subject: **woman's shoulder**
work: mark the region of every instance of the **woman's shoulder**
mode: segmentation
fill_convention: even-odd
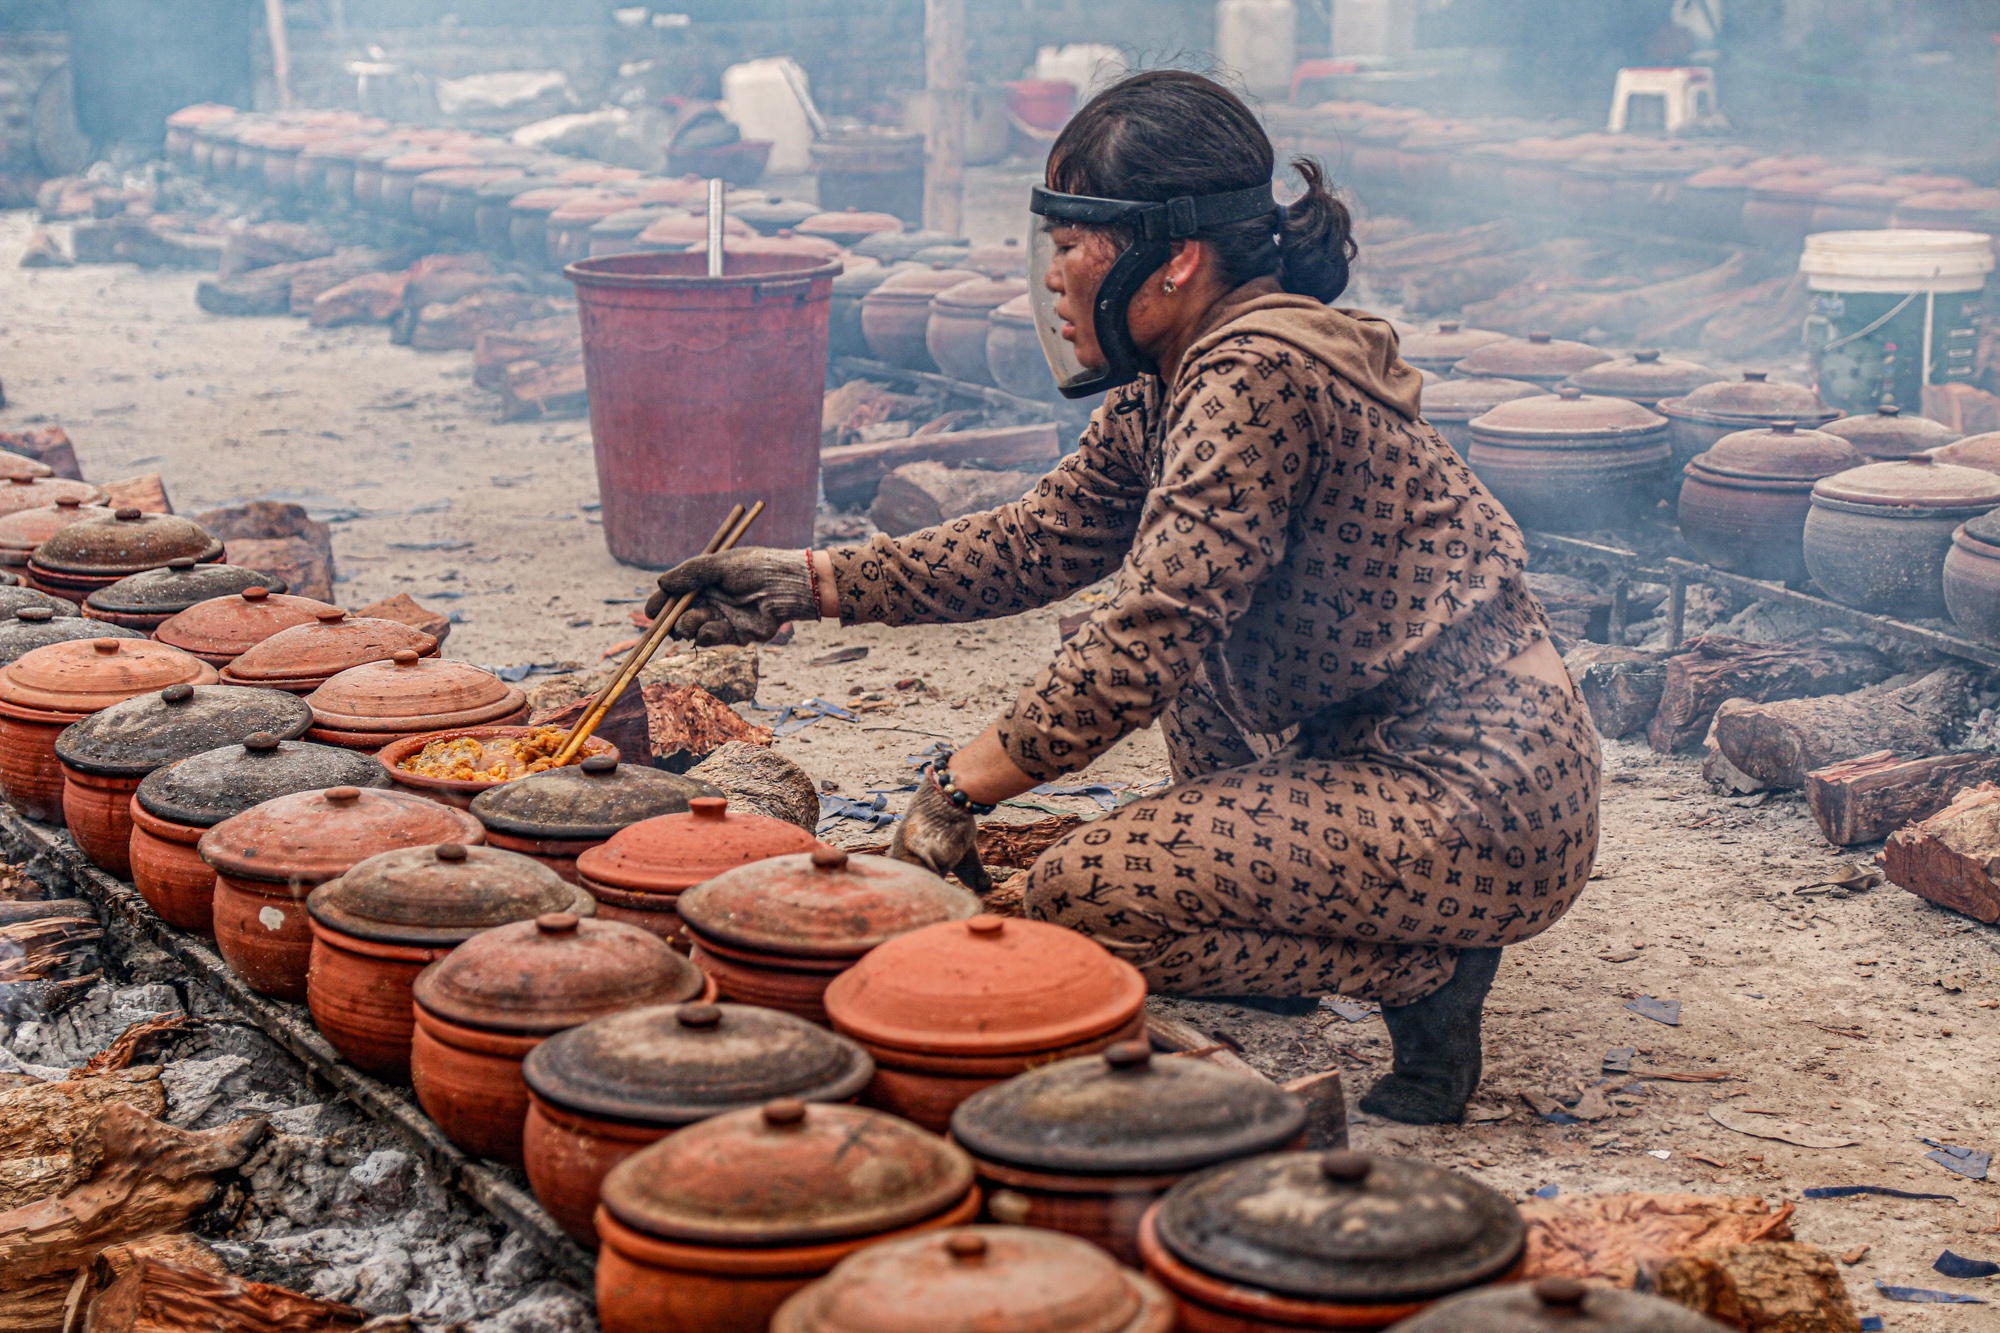
[[[1364,312],[1331,308],[1305,297],[1278,295],[1260,298],[1225,313],[1225,318],[1190,347],[1177,383],[1177,401],[1200,396],[1198,389],[1212,389],[1217,376],[1228,386],[1265,387],[1282,398],[1286,389],[1332,408],[1365,406],[1370,400],[1413,421],[1420,413],[1421,374],[1400,359],[1395,332],[1387,321]]]

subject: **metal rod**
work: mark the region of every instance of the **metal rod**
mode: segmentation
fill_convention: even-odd
[[[268,37],[271,49],[273,76],[280,108],[288,111],[293,105],[289,40],[283,0],[264,0]]]
[[[725,211],[724,181],[720,177],[708,180],[707,227],[707,277],[714,278],[724,277],[725,267],[724,233]]]

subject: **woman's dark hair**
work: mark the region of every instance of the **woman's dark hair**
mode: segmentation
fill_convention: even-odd
[[[1157,201],[1244,189],[1271,181],[1276,157],[1268,135],[1249,108],[1225,87],[1201,75],[1177,70],[1156,70],[1130,75],[1102,91],[1069,121],[1054,143],[1047,165],[1048,188],[1066,193],[1122,200]],[[1265,219],[1234,223],[1199,237],[1214,247],[1223,280],[1232,287],[1275,272],[1286,291],[1330,302],[1346,289],[1350,262],[1356,253],[1348,208],[1329,191],[1323,171],[1315,160],[1298,156],[1291,164],[1307,187],[1276,229]]]

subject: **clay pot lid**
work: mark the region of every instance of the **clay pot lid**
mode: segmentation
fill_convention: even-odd
[[[1588,394],[1567,385],[1552,395],[1518,398],[1496,404],[1491,410],[1469,421],[1475,435],[1500,441],[1519,439],[1545,444],[1553,441],[1598,442],[1642,436],[1663,430],[1669,424],[1666,418],[1628,399]]]
[[[791,228],[803,235],[821,236],[849,243],[880,233],[902,233],[903,222],[892,214],[848,209],[841,211],[819,211],[801,220]]]
[[[1691,175],[1684,184],[1684,188],[1708,189],[1745,188],[1764,178],[1767,173],[1749,166],[1737,165],[1721,165],[1706,168]]]
[[[531,173],[490,182],[475,188],[474,195],[481,204],[495,204],[505,202],[533,191],[554,188],[557,183],[552,175]]]
[[[276,593],[261,585],[253,585],[233,595],[214,597],[177,612],[154,631],[154,639],[193,653],[235,657],[285,628],[316,623],[322,613],[339,609],[314,599]]]
[[[586,162],[565,168],[559,174],[560,179],[566,182],[597,186],[608,182],[637,179],[643,176],[643,172],[637,168],[613,166],[605,163]]]
[[[1977,541],[1993,547],[2000,547],[2000,510],[1974,517],[1963,525],[1962,532]]]
[[[833,278],[832,289],[837,297],[852,299],[860,298],[908,265],[900,262],[853,262],[849,261],[841,274]]]
[[[608,1015],[556,1036],[532,1051],[523,1070],[529,1087],[545,1100],[576,1113],[633,1123],[675,1127],[727,1112],[754,1108],[781,1096],[816,1102],[845,1101],[857,1095],[873,1076],[874,1061],[853,1042],[795,1015],[750,1005],[693,1003],[655,1006]]]
[[[50,619],[81,619],[81,612],[77,604],[66,599],[23,586],[0,587],[0,630],[11,628],[16,624],[44,623]],[[16,611],[29,608],[49,611],[48,617],[36,616],[17,622],[15,616]],[[103,622],[93,622],[101,627]]]
[[[1625,357],[1599,363],[1576,372],[1569,377],[1568,384],[1589,393],[1654,400],[1684,395],[1703,385],[1724,380],[1722,373],[1695,362],[1667,357],[1657,350],[1642,350]]]
[[[420,974],[414,985],[415,1002],[439,1018],[474,1029],[543,1036],[638,1006],[685,1002],[699,995],[706,985],[700,970],[652,933],[625,923],[556,912],[479,932]]]
[[[60,529],[84,520],[110,518],[115,511],[102,505],[84,504],[78,496],[60,497],[54,504],[19,510],[0,516],[0,549],[31,552]]]
[[[930,267],[919,264],[899,271],[869,293],[863,300],[872,302],[891,301],[928,303],[931,298],[962,283],[983,279],[981,275],[967,269],[950,267]]]
[[[250,587],[261,587],[268,592],[285,593],[289,584],[283,579],[229,564],[198,564],[193,558],[182,556],[159,568],[128,576],[88,594],[85,604],[96,610],[116,614],[152,614],[177,613],[205,600],[240,593]]]
[[[654,817],[687,812],[691,799],[723,795],[710,784],[645,765],[620,763],[605,756],[585,756],[580,763],[542,772],[485,790],[472,799],[471,811],[490,832],[523,839],[558,841],[605,841],[626,827]]]
[[[976,896],[920,867],[878,856],[854,855],[833,847],[819,847],[808,853],[774,857],[739,866],[682,892],[675,909],[697,936],[753,952],[795,957],[856,958],[890,938],[936,923],[968,919],[982,910]]]
[[[1813,497],[1856,504],[1893,507],[1990,509],[2000,505],[2000,474],[1975,468],[1938,462],[1932,454],[1916,454],[1904,460],[1866,464],[1822,479],[1813,488]]]
[[[674,178],[634,180],[620,188],[626,190],[631,198],[641,203],[686,206],[699,203],[705,206],[707,191],[706,180],[693,176]]]
[[[570,200],[592,193],[586,185],[544,184],[511,196],[509,208],[516,214],[538,213],[545,216]]]
[[[1508,335],[1495,331],[1465,327],[1458,321],[1443,321],[1433,330],[1413,333],[1400,339],[1400,355],[1407,361],[1456,362],[1491,344],[1508,340]]]
[[[815,204],[768,195],[761,201],[734,206],[729,209],[731,215],[739,217],[754,228],[768,233],[787,228],[797,229],[804,222],[821,214],[822,210]]]
[[[554,912],[595,915],[595,902],[586,891],[567,883],[541,862],[507,850],[449,842],[433,846],[405,847],[366,857],[337,878],[315,888],[307,899],[307,910],[318,923],[353,938],[409,947],[450,947],[484,930]]]
[[[320,727],[348,731],[413,732],[476,725],[519,710],[525,695],[488,671],[467,663],[420,656],[415,648],[401,648],[387,658],[348,668],[331,676],[307,697]]]
[[[189,827],[208,828],[276,797],[342,786],[388,788],[393,783],[372,756],[351,750],[280,738],[266,733],[246,738],[242,744],[218,747],[155,770],[142,781],[136,793],[139,804],[159,819]]]
[[[52,476],[15,475],[0,478],[0,515],[27,509],[36,509],[56,504],[60,499],[74,499],[85,505],[101,506],[107,497],[102,489],[90,483]]]
[[[1887,179],[1887,185],[1903,187],[1914,192],[1948,192],[1972,188],[1972,182],[1965,177],[1926,173],[1914,173],[1892,176]]]
[[[592,191],[565,201],[548,215],[551,226],[573,225],[584,222],[593,222],[631,209],[632,205],[629,196],[606,191]]]
[[[1086,936],[1053,924],[981,914],[965,920],[941,923],[898,936],[875,948],[831,982],[824,999],[835,1028],[873,1044],[930,1054],[983,1056],[1053,1050],[1111,1031],[1131,1019],[1143,1003],[1146,987],[1138,971]]]
[[[970,249],[964,262],[966,267],[995,278],[1024,278],[1028,259],[1026,252],[1013,238],[1009,238],[1000,245],[975,246]]]
[[[1416,1161],[1336,1151],[1275,1153],[1214,1167],[1180,1181],[1162,1199],[1155,1218],[1159,1240],[1180,1261],[1217,1278],[1293,1298],[1360,1304],[1387,1304],[1429,1299],[1498,1277],[1514,1265],[1525,1245],[1525,1222],[1510,1200],[1473,1179]]]
[[[1020,278],[982,278],[967,281],[941,291],[932,300],[932,310],[979,316],[1027,293],[1027,282]]]
[[[148,637],[143,631],[83,618],[73,609],[64,615],[39,606],[22,606],[0,619],[0,665],[11,663],[30,651],[53,644],[109,638],[143,641]]]
[[[219,559],[224,544],[194,522],[175,515],[146,513],[134,508],[119,508],[108,518],[89,519],[63,526],[34,551],[33,562],[54,572],[94,575],[128,575],[159,568],[180,557],[190,557],[200,563]],[[85,503],[97,503],[102,494],[83,498]],[[0,504],[4,503],[8,488],[0,488]]]
[[[1799,482],[1814,480],[1862,466],[1869,461],[1854,445],[1838,436],[1811,429],[1802,429],[1794,422],[1777,422],[1768,427],[1732,432],[1689,462],[1689,468],[1736,478]]]
[[[404,791],[348,785],[281,795],[210,826],[197,846],[202,859],[221,872],[248,879],[304,885],[322,884],[369,856],[396,848],[451,842],[478,844],[485,837],[477,821],[465,812]]]
[[[880,1235],[936,1216],[960,1201],[974,1185],[973,1164],[962,1150],[892,1115],[860,1107],[787,1098],[705,1119],[656,1142],[618,1165],[605,1177],[601,1196],[604,1207],[622,1224],[660,1239],[730,1246],[798,1246]]]
[[[1441,417],[1448,420],[1465,420],[1482,415],[1501,403],[1523,398],[1549,396],[1553,391],[1526,381],[1490,377],[1447,378],[1425,384],[1422,389],[1421,410],[1426,417]]]
[[[428,172],[448,168],[475,168],[482,165],[483,159],[469,153],[443,148],[428,148],[392,156],[383,162],[384,171],[415,176]]]
[[[1398,1333],[1725,1333],[1728,1327],[1666,1299],[1559,1276],[1545,1276],[1532,1282],[1493,1286],[1448,1297],[1395,1326]]]
[[[788,1299],[771,1320],[771,1333],[1085,1333],[1139,1333],[1173,1326],[1174,1300],[1149,1279],[1124,1269],[1091,1242],[1040,1228],[984,1225],[928,1232],[867,1246]]]
[[[284,629],[254,645],[229,665],[231,677],[243,682],[327,678],[352,667],[391,658],[397,651],[410,650],[423,654],[435,651],[438,642],[432,635],[400,622],[371,617],[352,616],[336,607],[318,614],[315,622]]]
[[[1975,188],[1912,194],[1901,201],[1900,206],[1902,210],[1947,213],[1974,213],[2000,207],[2000,189]]]
[[[48,712],[91,713],[139,694],[177,684],[214,684],[218,676],[213,668],[182,651],[145,640],[98,634],[91,638],[53,643],[31,649],[0,670],[0,700],[22,707]]]
[[[105,776],[143,776],[162,766],[263,733],[286,739],[298,739],[311,724],[311,712],[298,697],[278,691],[218,685],[176,684],[117,702],[66,728],[54,743],[58,759],[73,769]]]
[[[1966,436],[1925,451],[1936,462],[2000,473],[2000,432],[1988,432]]]
[[[171,128],[192,128],[209,122],[235,118],[239,114],[237,108],[217,103],[197,103],[182,108],[167,116],[166,124]]]
[[[1818,426],[1819,430],[1846,439],[1871,459],[1894,461],[1918,452],[1933,451],[1961,440],[1961,433],[1940,422],[1921,416],[1906,416],[1894,403],[1884,403],[1873,413],[1841,418]],[[1937,461],[1958,463],[1960,459],[1941,455]]]
[[[622,829],[602,844],[582,852],[577,861],[578,874],[594,882],[628,891],[677,893],[727,870],[765,858],[806,851],[819,845],[816,839],[793,825],[766,816],[728,811],[724,796],[691,797],[686,813],[651,817]]]
[[[629,207],[601,218],[589,229],[593,236],[635,237],[653,223],[669,217],[686,216],[684,211],[665,205]]]
[[[1837,184],[1823,190],[1820,195],[1822,200],[1834,202],[1871,202],[1894,203],[1918,192],[1910,187],[1887,183],[1856,181]]]
[[[990,312],[988,318],[991,323],[1032,330],[1036,327],[1033,312],[1032,298],[1030,294],[1024,293],[1005,302]]]
[[[636,241],[641,245],[683,248],[699,242],[705,243],[708,229],[706,216],[679,211],[658,219],[638,234]],[[755,234],[748,225],[733,217],[724,217],[725,241],[732,236],[746,239]]]
[[[1116,1043],[1103,1052],[1048,1064],[974,1094],[953,1112],[952,1138],[980,1157],[1024,1168],[1085,1175],[1158,1174],[1187,1171],[1281,1148],[1301,1132],[1306,1112],[1299,1099],[1266,1080],[1196,1060],[1154,1056],[1146,1041]]]
[[[886,264],[910,260],[920,251],[942,244],[963,243],[958,239],[935,229],[917,229],[901,233],[883,232],[871,235],[855,243],[851,248],[855,254],[876,259]]]
[[[1525,338],[1506,338],[1480,347],[1455,364],[1454,373],[1464,376],[1488,376],[1502,378],[1544,378],[1564,376],[1614,358],[1611,353],[1582,342],[1555,339],[1550,334],[1537,332]]]
[[[1764,371],[1743,371],[1740,379],[1722,379],[1697,388],[1670,402],[1677,411],[1729,418],[1816,422],[1838,415],[1809,387],[1770,380]]]
[[[24,455],[0,447],[0,480],[11,480],[15,478],[33,478],[54,477],[54,470],[46,464]]]

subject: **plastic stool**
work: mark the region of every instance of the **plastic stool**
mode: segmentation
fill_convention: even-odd
[[[1664,105],[1664,132],[1674,134],[1713,115],[1717,111],[1713,70],[1707,66],[1643,68],[1621,68],[1617,74],[1608,126],[1610,133],[1626,133],[1631,101],[1635,97],[1660,97]]]

